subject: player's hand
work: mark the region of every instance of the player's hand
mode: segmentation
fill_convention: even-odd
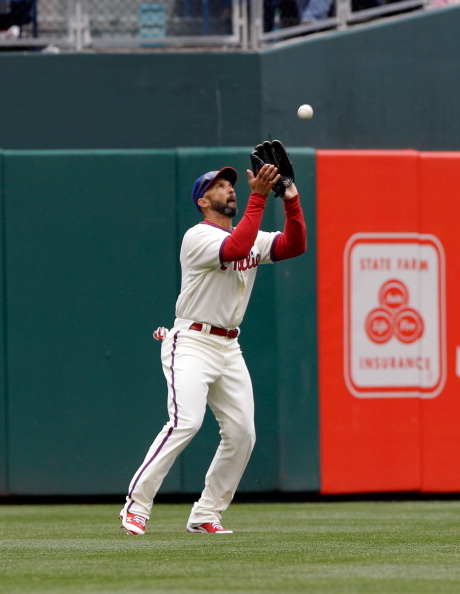
[[[167,335],[169,331],[170,330],[164,327],[158,327],[153,333],[153,338],[156,340],[160,341],[164,339]]]
[[[273,165],[269,164],[265,164],[260,170],[256,177],[251,170],[247,169],[248,177],[248,182],[252,192],[255,192],[267,196],[273,189],[273,187],[280,178],[277,168]]]

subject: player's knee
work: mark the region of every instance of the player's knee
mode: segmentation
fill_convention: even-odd
[[[181,428],[189,433],[190,437],[193,437],[200,429],[202,425],[203,421],[203,417],[195,417],[183,421],[181,424]]]

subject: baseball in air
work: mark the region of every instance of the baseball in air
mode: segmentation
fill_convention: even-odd
[[[307,120],[313,117],[313,109],[310,105],[306,104],[304,104],[299,107],[297,111],[297,116],[300,118],[298,119]]]

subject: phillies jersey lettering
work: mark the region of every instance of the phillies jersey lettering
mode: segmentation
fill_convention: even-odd
[[[250,251],[252,252],[243,260],[233,262],[233,266],[234,270],[244,271],[252,268],[256,268],[259,264],[260,260],[260,254],[254,255],[254,251]]]
[[[259,264],[260,260],[260,254],[254,255],[253,251],[252,250],[248,256],[245,259],[233,262],[233,270],[237,270],[242,271],[252,268],[256,268]],[[228,266],[223,265],[222,263],[221,270],[227,270]]]

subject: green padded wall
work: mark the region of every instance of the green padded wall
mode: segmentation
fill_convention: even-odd
[[[242,214],[249,194],[246,171],[250,146],[244,148],[110,151],[7,151],[3,153],[4,242],[6,317],[1,365],[8,370],[8,384],[0,402],[5,412],[0,429],[3,444],[1,493],[27,495],[124,494],[132,476],[166,418],[166,389],[160,361],[160,345],[150,335],[158,325],[172,326],[180,281],[179,250],[184,231],[201,219],[190,198],[193,181],[203,172],[230,164],[241,173],[236,189]],[[249,492],[319,490],[318,463],[315,300],[314,181],[314,151],[303,149],[291,150],[309,226],[309,253],[293,261],[261,267],[242,330],[241,342],[253,380],[256,405],[257,444],[239,490]],[[176,463],[162,487],[161,493],[197,493],[202,489],[204,476],[219,441],[217,424],[209,412],[200,432]],[[262,227],[267,230],[283,229],[284,219],[282,201],[269,198]]]
[[[274,315],[276,319],[279,424],[280,488],[285,491],[315,491],[320,489],[320,466],[319,461],[317,345],[316,254],[316,159],[314,150],[304,149],[294,149],[289,151],[296,172],[296,183],[300,193],[307,226],[307,252],[302,257],[277,264],[275,280],[276,308]],[[284,216],[281,209],[277,208],[277,218],[278,228],[282,228]]]
[[[9,424],[9,492],[25,494],[56,494],[115,493],[125,491],[135,468],[142,460],[155,424],[165,421],[163,376],[158,359],[158,345],[150,335],[175,297],[174,256],[176,241],[175,235],[174,154],[167,151],[135,151],[123,153],[113,152],[25,153],[5,152],[6,268],[8,324]],[[171,475],[172,487],[179,489],[179,477]]]
[[[4,225],[5,218],[4,207],[4,178],[3,174],[4,168],[4,162],[2,153],[0,151],[0,211],[1,215],[0,234],[0,264],[1,268],[0,283],[0,495],[6,494],[8,490],[7,479],[7,453],[8,449],[7,434],[7,415],[8,411],[7,402],[7,391],[5,369],[4,339],[5,335],[4,326],[5,317],[4,300]]]

